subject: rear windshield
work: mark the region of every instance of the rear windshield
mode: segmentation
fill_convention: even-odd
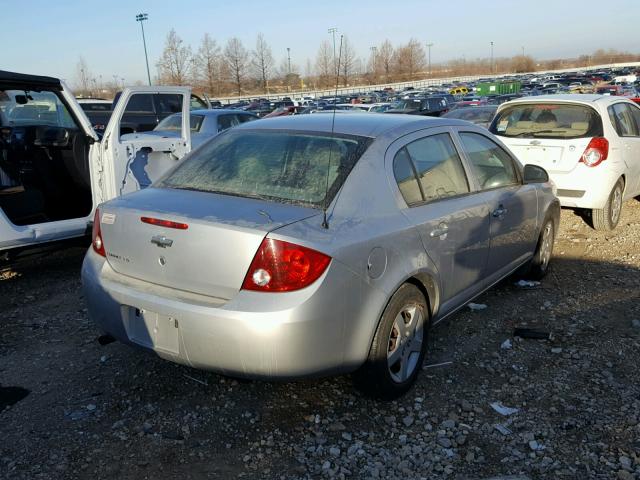
[[[241,130],[227,132],[217,137],[187,157],[154,186],[160,187],[195,190],[319,207],[328,204],[344,182],[353,167],[371,142],[371,138],[306,132]]]
[[[111,111],[111,102],[107,103],[90,103],[82,102],[84,103],[80,103],[81,108],[85,111]]]
[[[543,138],[552,138],[565,139],[602,136],[603,128],[600,116],[594,109],[581,105],[542,103],[534,104],[519,104],[508,107],[498,113],[489,130],[495,134],[506,137]]]

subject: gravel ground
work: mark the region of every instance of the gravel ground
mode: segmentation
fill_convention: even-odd
[[[78,277],[83,254],[78,248],[30,259],[0,273],[0,479],[70,479],[363,478],[478,479],[492,477],[526,479],[640,479],[640,201],[627,202],[620,227],[613,233],[593,232],[571,211],[564,211],[550,275],[539,285],[518,288],[512,281],[502,283],[474,301],[488,307],[477,312],[467,308],[432,329],[425,368],[415,388],[399,401],[380,403],[361,397],[347,377],[289,383],[240,381],[172,364],[145,352],[114,343],[101,347],[96,340],[100,332],[88,321]],[[522,339],[512,336],[515,326],[552,331],[551,340]],[[495,402],[516,410],[499,413],[490,404]]]

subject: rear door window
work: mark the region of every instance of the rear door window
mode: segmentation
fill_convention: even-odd
[[[513,160],[510,155],[506,152],[497,144],[490,139],[480,134],[468,132],[461,132],[460,137],[464,150],[471,164],[476,178],[481,189],[485,190],[503,187],[520,183],[516,168]]]
[[[444,133],[429,136],[412,142],[397,154],[394,160],[394,171],[401,193],[409,205],[417,203],[416,196],[420,193],[423,202],[429,202],[470,192],[466,175],[460,158],[449,135]],[[417,192],[410,178],[410,170],[413,170],[419,183]],[[404,156],[408,156],[412,169],[409,169]]]

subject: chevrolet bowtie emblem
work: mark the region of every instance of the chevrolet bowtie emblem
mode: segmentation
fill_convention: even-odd
[[[151,238],[151,242],[161,248],[164,248],[171,247],[173,243],[173,240],[169,239],[166,237],[162,235],[156,235]]]

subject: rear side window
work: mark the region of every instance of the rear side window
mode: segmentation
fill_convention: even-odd
[[[204,101],[203,101],[195,95],[191,95],[190,102],[190,107],[192,110],[203,109],[207,109],[207,106]]]
[[[602,121],[598,113],[588,106],[559,103],[538,103],[534,104],[519,104],[508,107],[498,113],[489,130],[495,134],[507,137],[571,139],[576,138],[603,136]]]
[[[237,116],[234,114],[227,115],[222,115],[218,117],[218,132],[221,132],[239,124]]]
[[[619,136],[625,137],[634,136],[638,136],[638,128],[630,105],[623,103],[618,103],[609,107],[608,110],[609,116],[614,127]]]
[[[468,132],[462,132],[460,135],[464,150],[470,161],[476,178],[482,190],[485,190],[518,184],[519,180],[513,160],[501,147],[487,137],[479,134]]]
[[[237,116],[239,123],[243,123],[254,120],[257,118],[253,115],[239,114]]]
[[[355,164],[371,142],[369,138],[352,136],[316,134],[306,132],[284,131],[232,130],[218,136],[188,156],[155,185],[161,187],[202,191],[320,207],[329,203],[346,179]]]
[[[393,165],[394,175],[400,191],[407,205],[411,206],[423,202],[424,200],[411,160],[405,148],[403,148],[395,156]]]
[[[394,160],[394,174],[400,190],[408,205],[416,204],[420,201],[428,202],[468,193],[469,187],[461,160],[448,134],[437,134],[417,140],[409,144],[397,154]],[[405,165],[409,162],[418,183],[418,192],[423,197],[417,201],[415,188],[409,179],[410,169]]]

